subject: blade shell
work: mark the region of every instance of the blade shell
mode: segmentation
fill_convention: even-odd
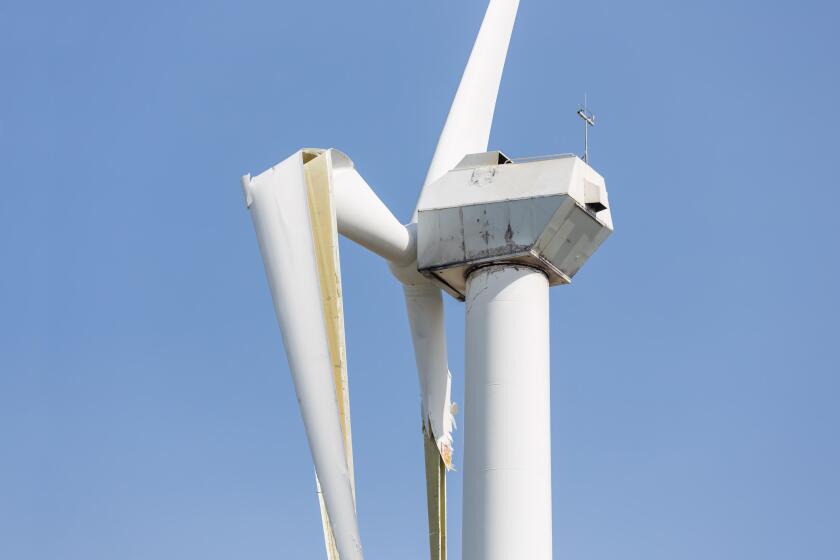
[[[338,230],[341,234],[391,262],[403,265],[411,263],[416,257],[416,246],[414,238],[405,226],[401,224],[374,192],[354,167],[352,161],[344,154],[336,150],[329,150],[333,162],[332,181],[334,185],[334,195]]]
[[[423,419],[425,431],[434,439],[446,468],[452,468],[452,433],[454,426],[451,401],[451,375],[448,368],[443,305],[441,291],[436,286],[429,284],[407,285],[403,287],[412,336],[416,363],[421,387]]]
[[[324,284],[324,258],[319,262],[318,231],[318,211],[312,212],[305,162],[317,156],[311,152],[301,151],[257,177],[243,177],[243,187],[258,240],[275,309],[309,444],[338,551],[342,560],[363,560],[355,507],[352,471],[352,462],[348,462],[349,430],[344,430],[342,399],[338,398],[329,322],[329,306],[322,292]]]

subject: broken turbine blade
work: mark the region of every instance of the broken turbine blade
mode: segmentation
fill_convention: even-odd
[[[307,150],[301,151],[256,177],[243,177],[243,189],[256,233],[319,484],[326,512],[325,538],[332,534],[341,560],[363,560],[356,514],[346,375],[346,367],[336,222],[331,190],[331,153]]]

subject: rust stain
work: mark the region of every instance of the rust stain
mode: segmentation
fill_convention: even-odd
[[[512,244],[513,240],[513,233],[512,228],[510,224],[508,224],[504,237],[507,244]]]

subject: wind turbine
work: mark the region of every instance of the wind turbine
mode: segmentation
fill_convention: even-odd
[[[338,241],[339,233],[384,258],[403,286],[421,390],[431,558],[446,559],[446,471],[452,467],[453,416],[444,326],[442,290],[466,303],[466,352],[463,550],[464,560],[548,559],[552,558],[548,287],[567,283],[613,230],[604,179],[576,155],[566,155],[513,161],[500,152],[487,152],[496,99],[519,1],[491,0],[451,108],[411,220],[404,226],[373,192],[346,155],[336,149],[303,149],[259,175],[242,177],[243,195],[251,214],[315,466],[328,559],[359,560],[363,557],[356,512]]]

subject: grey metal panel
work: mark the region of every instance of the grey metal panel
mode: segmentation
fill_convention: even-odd
[[[463,262],[465,259],[461,208],[446,208],[433,211],[418,213],[418,268],[422,269],[449,263]]]
[[[455,298],[463,301],[466,293],[466,265],[462,265],[456,267],[437,270],[432,273],[430,277],[436,279],[442,286],[444,290]]]
[[[559,208],[569,197],[565,195],[555,196],[538,197],[527,199],[510,201],[510,221],[513,245],[532,246],[548,227],[551,227],[551,220]]]
[[[573,277],[587,259],[594,251],[600,243],[595,244],[595,239],[599,232],[606,229],[603,225],[587,212],[575,204],[569,213],[563,217],[555,216],[556,222],[562,224],[556,233],[544,247],[537,246],[537,250],[569,277]]]
[[[503,255],[509,251],[506,240],[506,233],[509,228],[509,213],[508,202],[473,205],[463,207],[463,216],[465,247],[465,254],[468,260],[482,259],[491,256]]]
[[[554,250],[550,248],[556,236],[560,234],[564,227],[566,221],[566,217],[573,211],[576,206],[574,199],[567,195],[560,196],[560,204],[557,208],[540,235],[534,247],[535,251],[545,254],[548,257],[554,254]],[[571,229],[570,224],[565,228]]]
[[[440,208],[420,206],[418,226],[418,269],[427,276],[434,279],[451,294],[460,299],[464,298],[467,275],[477,267],[500,262],[526,265],[543,270],[552,285],[567,283],[612,231],[608,208],[596,215],[593,211],[599,202],[606,207],[606,194],[602,179],[577,158],[554,158],[538,162],[482,166],[451,171],[435,185],[442,200],[461,204]],[[579,187],[579,199],[570,190],[571,182]],[[576,166],[586,173],[571,173]],[[584,197],[585,186],[589,186],[588,199]],[[527,192],[534,193],[529,197],[520,197]],[[474,163],[482,158],[467,158]],[[584,207],[591,200],[592,209]],[[497,156],[484,154],[485,159]]]

